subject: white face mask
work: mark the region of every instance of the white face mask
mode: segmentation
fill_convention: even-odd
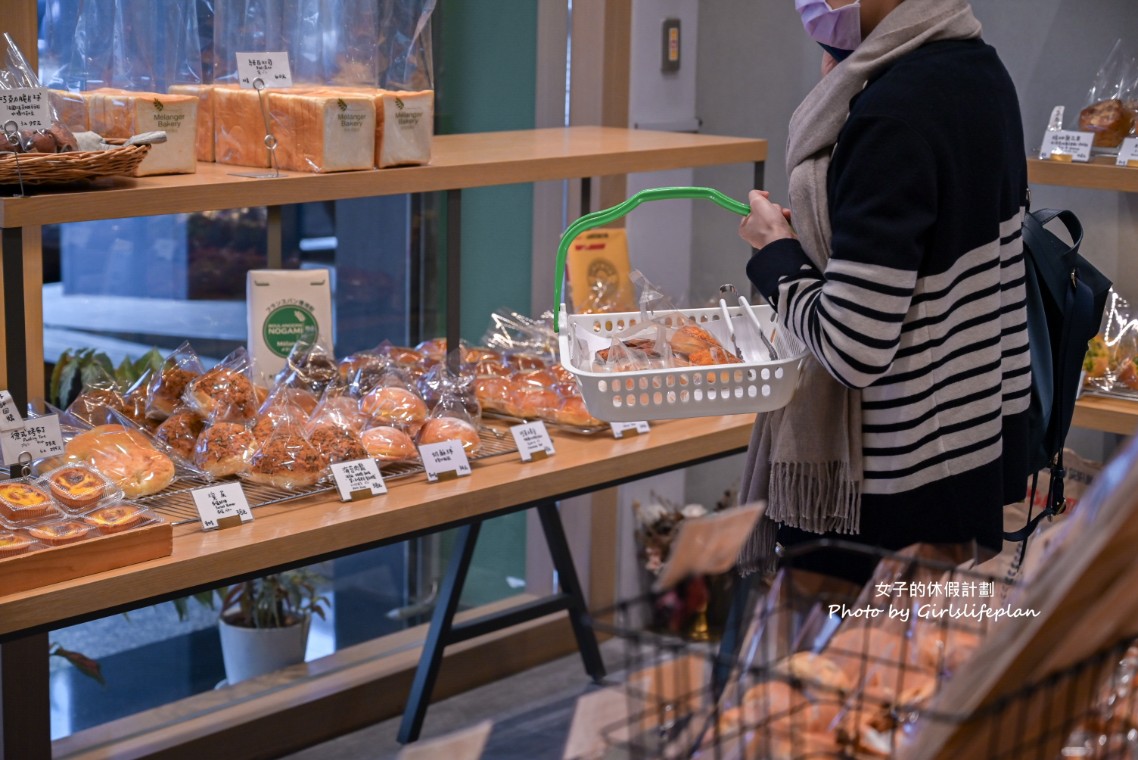
[[[862,41],[860,17],[860,1],[835,9],[831,8],[829,4],[823,0],[795,0],[796,8],[801,16],[804,27],[810,37],[828,50],[853,51]]]

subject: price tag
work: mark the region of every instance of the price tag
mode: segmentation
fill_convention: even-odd
[[[18,410],[14,400],[8,391],[4,390],[0,392],[0,432],[6,432],[23,427],[24,422]]]
[[[17,428],[3,432],[0,436],[0,451],[6,464],[13,465],[19,463],[25,452],[35,459],[64,454],[64,445],[58,415],[47,415],[25,421]]]
[[[1051,160],[1085,162],[1090,161],[1094,135],[1090,132],[1084,132],[1065,130],[1045,132],[1039,158],[1045,160]]]
[[[1126,166],[1138,168],[1138,137],[1130,137],[1125,139],[1120,147],[1118,157],[1116,162],[1118,166]]]
[[[261,79],[265,88],[288,88],[292,86],[292,79],[288,56],[287,52],[265,52],[261,53],[237,53],[237,63],[239,83],[242,89],[254,89],[256,80]]]
[[[510,429],[523,462],[527,462],[552,456],[555,452],[552,442],[547,429],[543,422],[538,421],[528,424],[513,426]]]
[[[210,530],[238,525],[254,519],[241,484],[236,482],[230,482],[194,489],[191,494],[202,523],[203,530]]]
[[[369,458],[332,464],[331,469],[341,500],[346,502],[387,493],[387,489],[377,462]]]
[[[622,422],[610,423],[613,433],[613,437],[619,439],[624,437],[625,433],[643,434],[649,432],[649,423],[646,421],[638,421],[634,422]]]
[[[52,115],[47,88],[38,88],[23,88],[0,90],[0,125],[4,125],[13,120],[20,130],[46,130],[52,128]],[[8,149],[0,144],[0,149]]]
[[[460,441],[444,441],[439,443],[425,444],[419,447],[420,456],[425,468],[429,483],[441,480],[471,475],[471,468],[464,449]]]

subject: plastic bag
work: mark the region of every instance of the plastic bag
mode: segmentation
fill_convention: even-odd
[[[325,463],[320,452],[307,438],[302,427],[297,424],[283,424],[276,427],[260,445],[250,460],[249,466],[242,476],[252,482],[291,491],[303,490],[315,486],[324,477]]]
[[[330,383],[340,376],[333,350],[327,340],[319,336],[314,340],[299,340],[290,351],[285,364],[277,377],[279,381],[288,382],[292,387],[306,388],[319,398]]]
[[[1138,98],[1134,88],[1138,79],[1138,64],[1132,51],[1119,39],[1115,44],[1097,74],[1088,92],[1085,105],[1079,115],[1079,130],[1094,132],[1093,146],[1099,148],[1117,148],[1135,127],[1135,115],[1134,105]]]
[[[193,464],[210,480],[241,474],[246,470],[259,444],[251,429],[249,417],[242,403],[218,402],[195,442]]]
[[[248,373],[251,361],[244,347],[239,347],[232,352],[215,367],[190,381],[182,395],[185,404],[196,411],[201,417],[208,418],[222,412],[234,420],[253,421],[261,403]]]
[[[169,416],[177,406],[181,405],[182,396],[190,382],[202,374],[205,370],[196,352],[188,341],[183,343],[167,357],[161,369],[151,377],[147,388],[146,417],[155,420],[162,420]]]
[[[48,129],[23,129],[10,133],[0,132],[0,151],[10,151],[20,153],[54,153],[78,150],[78,144],[72,130],[62,122],[49,93],[49,108],[52,124]],[[0,41],[0,90],[34,88],[42,86],[36,73],[28,64],[18,46],[8,33],[4,33]]]
[[[361,440],[369,456],[381,462],[393,462],[413,460],[418,457],[418,452],[412,439],[406,432],[396,427],[388,426],[373,426],[364,431],[361,436]]]
[[[383,381],[360,399],[360,408],[374,426],[391,426],[416,432],[426,419],[429,412],[427,403],[413,386],[402,380],[401,376],[393,372],[385,375]]]
[[[154,438],[166,448],[167,453],[177,460],[188,465],[193,462],[198,437],[205,428],[206,422],[199,414],[188,406],[183,405],[176,408],[154,431]]]
[[[480,341],[483,346],[504,351],[519,351],[556,356],[558,343],[557,335],[552,328],[552,314],[548,312],[535,319],[507,309],[497,309],[491,315],[491,322]]]
[[[442,395],[419,432],[418,441],[419,445],[449,441],[459,441],[468,455],[476,454],[482,444],[478,429],[478,417],[470,413],[463,398],[452,389],[447,389]]]

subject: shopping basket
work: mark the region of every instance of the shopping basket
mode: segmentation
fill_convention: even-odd
[[[613,336],[643,322],[641,312],[569,315],[562,298],[562,284],[569,247],[580,233],[618,219],[646,201],[669,199],[705,199],[739,215],[749,214],[749,207],[709,187],[671,187],[642,190],[617,206],[587,214],[569,226],[560,240],[556,263],[554,303],[561,305],[553,323],[558,336],[561,364],[577,378],[588,412],[607,423],[772,411],[788,404],[796,388],[806,346],[778,324],[775,313],[769,306],[730,305],[725,308],[682,309],[656,318],[670,327],[679,327],[686,320],[710,332],[724,347],[732,346],[732,329],[743,360],[739,363],[615,372],[593,370],[593,358],[598,350],[610,347]],[[768,350],[768,340],[776,351]]]

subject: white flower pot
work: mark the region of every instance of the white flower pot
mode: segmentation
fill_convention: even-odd
[[[279,628],[249,628],[232,625],[223,620],[218,620],[226,678],[229,685],[292,665],[304,662],[310,617],[295,624]]]

